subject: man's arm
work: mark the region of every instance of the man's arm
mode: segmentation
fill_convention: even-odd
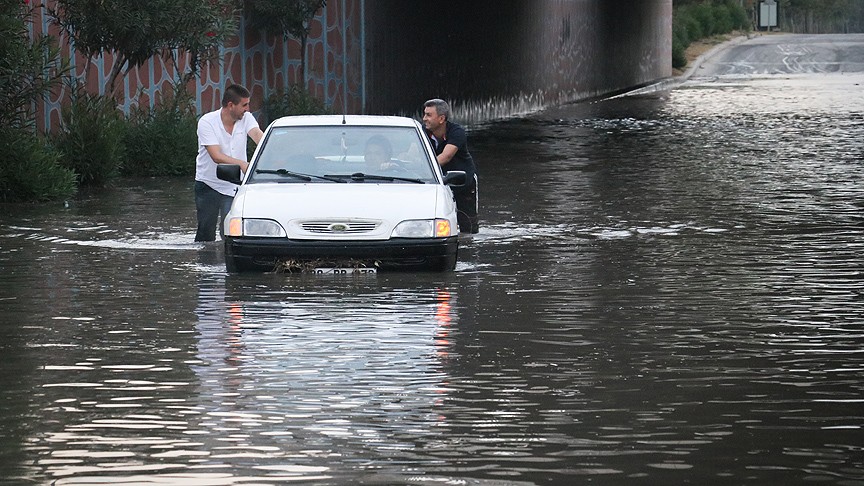
[[[442,153],[437,156],[437,160],[439,165],[443,166],[451,161],[452,159],[458,151],[458,147],[452,144],[446,144],[442,151]]]
[[[249,165],[247,161],[231,157],[223,153],[219,145],[206,145],[205,147],[208,153],[215,163],[220,164],[230,164],[239,165],[242,171],[247,172]],[[263,132],[257,125],[248,131],[248,135],[257,145],[263,137]]]
[[[228,156],[221,151],[221,147],[218,145],[207,145],[205,147],[208,153],[214,162],[218,164],[228,164],[239,165],[242,171],[246,172],[249,165],[246,161]]]
[[[248,133],[249,137],[256,143],[256,145],[260,143],[260,141],[263,136],[263,131],[258,127],[253,127]]]

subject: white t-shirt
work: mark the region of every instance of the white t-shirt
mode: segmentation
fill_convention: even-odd
[[[197,131],[199,149],[196,161],[196,171],[195,180],[203,182],[215,190],[226,195],[235,196],[237,185],[216,178],[216,164],[206,150],[206,146],[218,144],[225,155],[246,161],[247,140],[249,131],[259,126],[251,112],[246,112],[242,120],[236,122],[232,134],[227,133],[221,120],[220,109],[203,115],[198,122]]]

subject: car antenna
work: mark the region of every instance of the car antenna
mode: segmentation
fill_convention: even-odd
[[[346,126],[347,98],[347,80],[343,79],[343,103],[342,124]]]
[[[347,80],[343,80],[343,103],[342,124],[345,125],[347,124],[346,120],[347,104]]]

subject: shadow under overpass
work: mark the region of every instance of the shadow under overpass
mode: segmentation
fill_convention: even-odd
[[[672,0],[593,0],[571,1],[539,0],[482,0],[467,2],[420,2],[400,0],[365,1],[365,113],[416,115],[425,99],[442,98],[453,103],[454,117],[465,124],[540,109],[547,106],[575,101],[643,85],[671,75]]]

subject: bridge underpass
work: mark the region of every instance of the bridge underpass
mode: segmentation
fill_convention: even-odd
[[[592,97],[646,84],[671,75],[672,0],[533,0],[488,0],[465,2],[407,2],[403,0],[364,1],[363,70],[363,110],[367,113],[415,113],[425,99],[438,97],[451,101],[460,120],[468,123]]]

